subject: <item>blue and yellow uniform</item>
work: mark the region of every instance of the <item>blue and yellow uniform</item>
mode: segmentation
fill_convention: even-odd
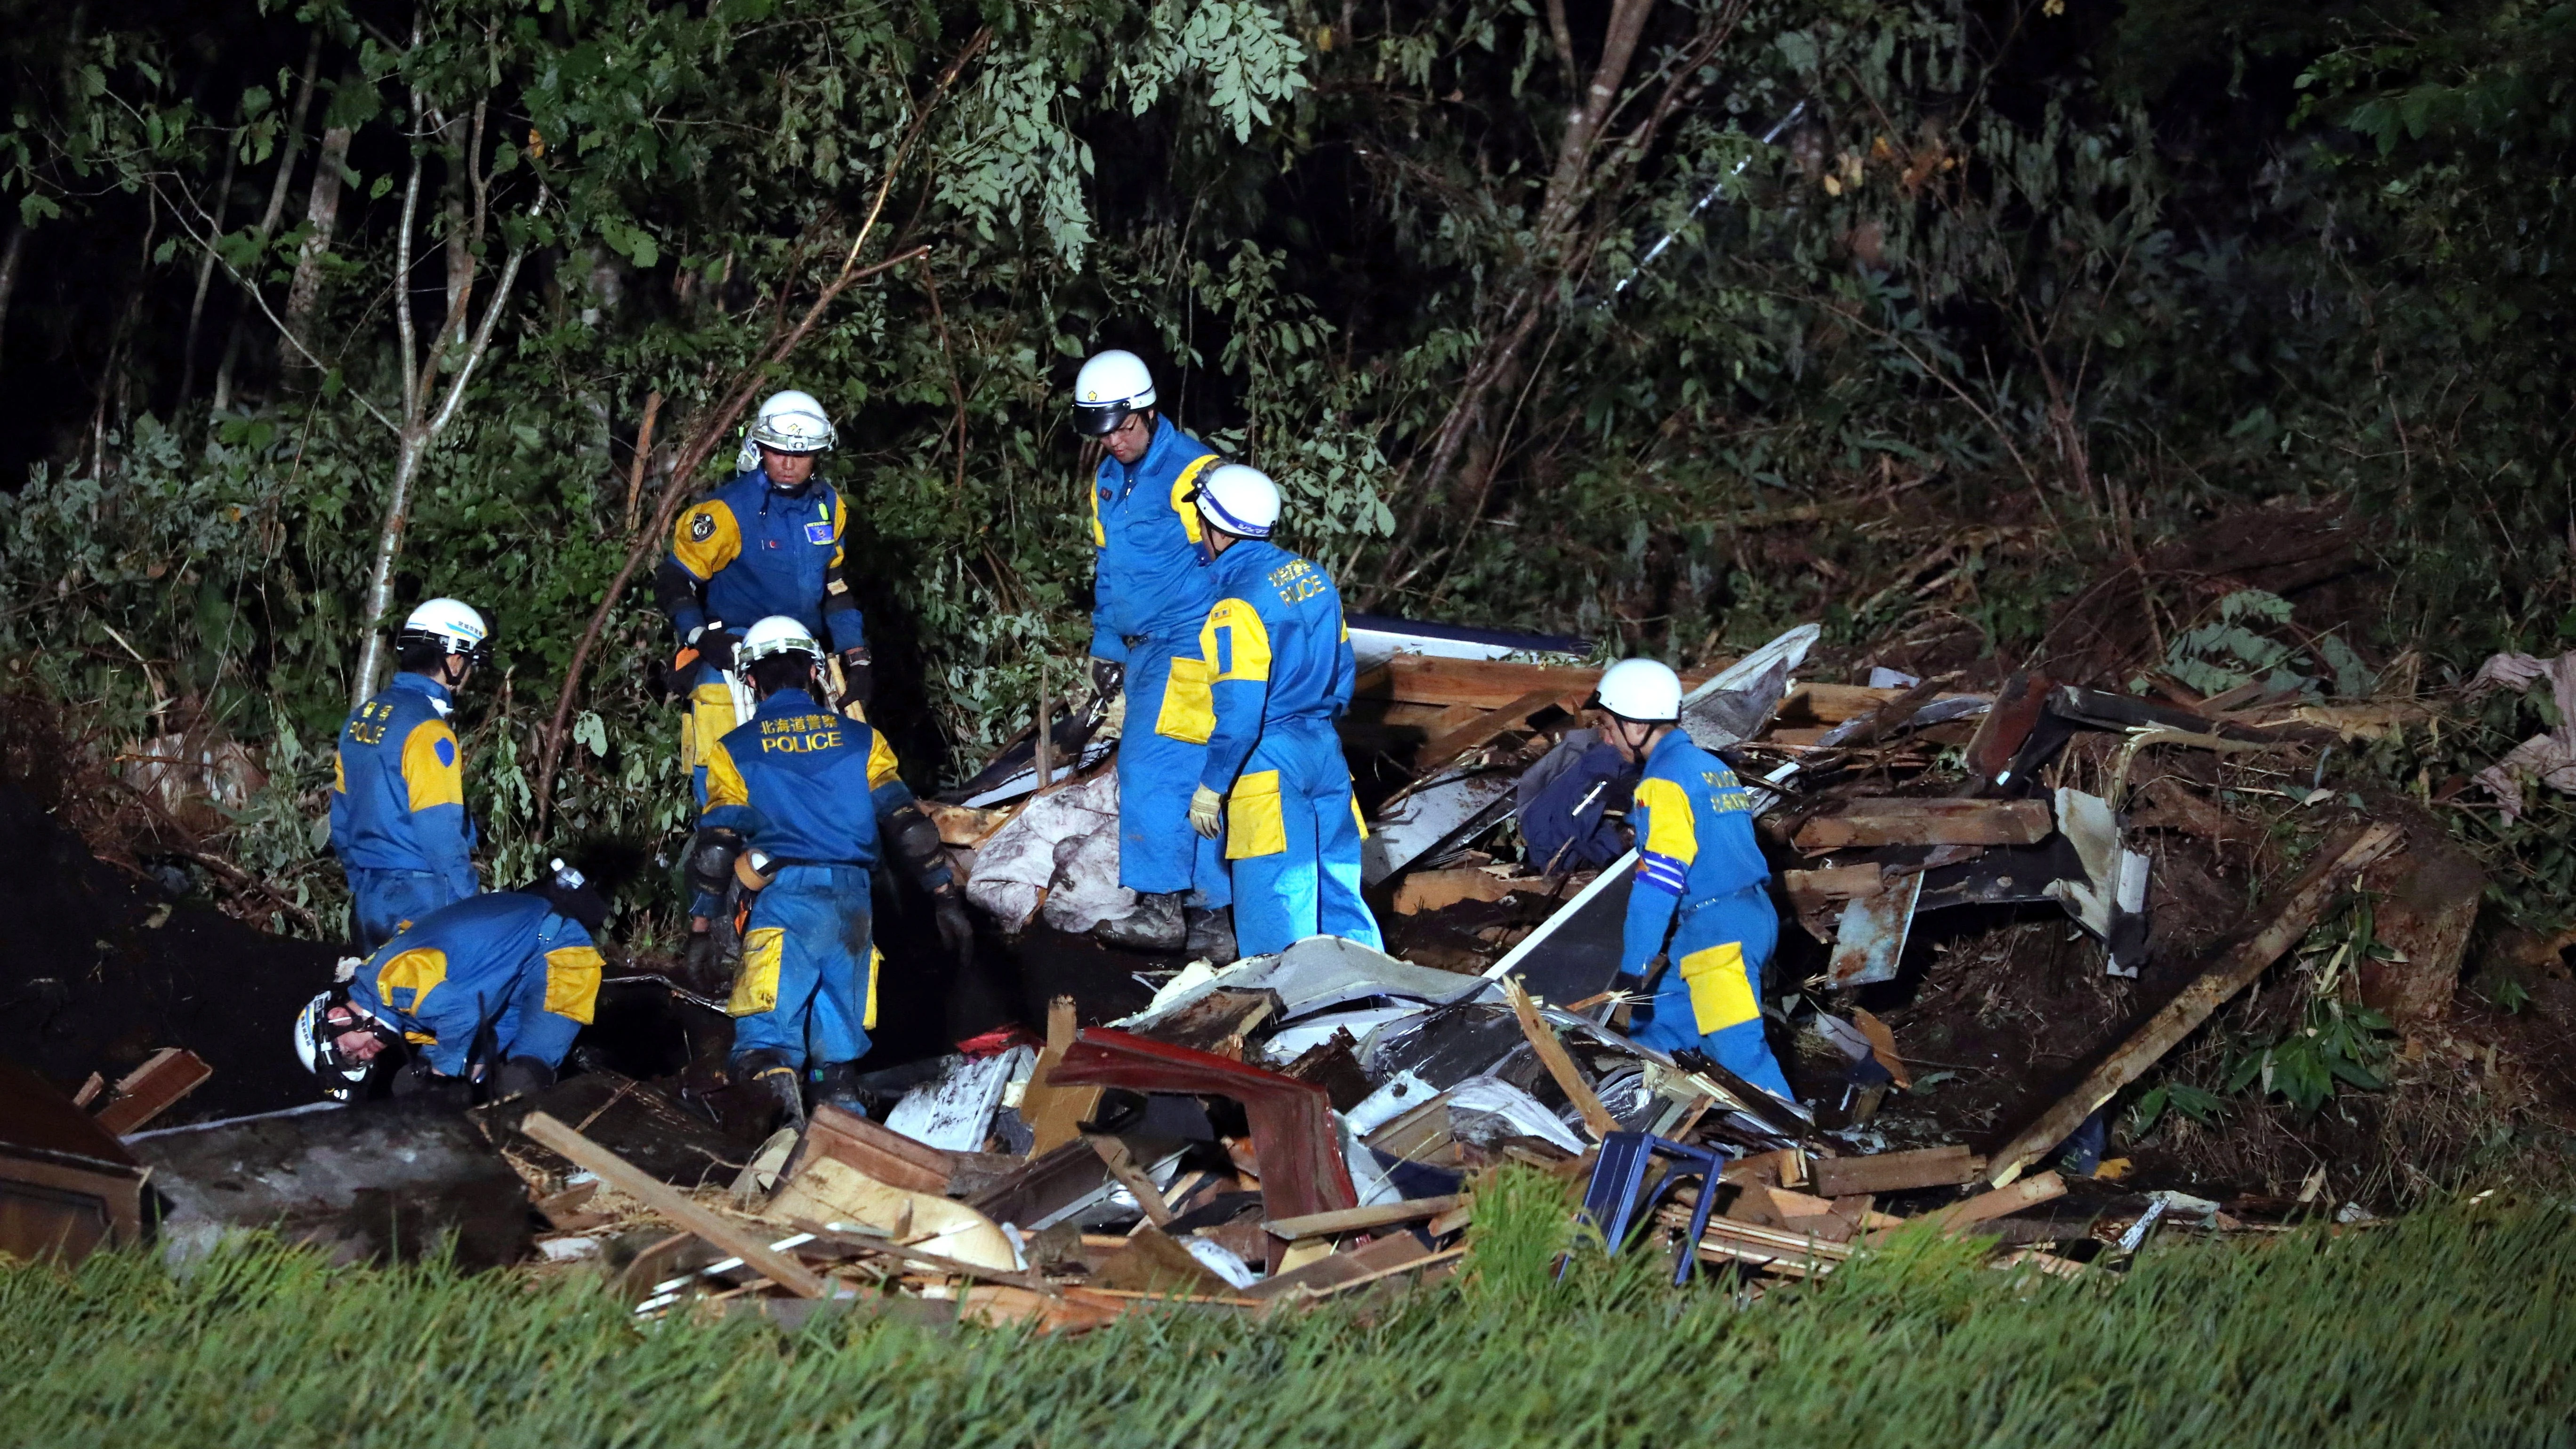
[[[1671,932],[1670,963],[1649,1006],[1639,1008],[1631,1028],[1636,1041],[1661,1050],[1698,1049],[1748,1081],[1789,1101],[1795,1100],[1763,1034],[1758,998],[1762,975],[1777,942],[1778,920],[1766,889],[1769,871],[1754,837],[1751,798],[1727,765],[1674,728],[1650,752],[1634,795],[1639,861],[1625,923],[1621,968],[1623,975],[1642,977]]]
[[[1187,826],[1189,800],[1206,758],[1207,729],[1191,713],[1203,714],[1207,680],[1200,666],[1199,632],[1216,597],[1216,584],[1200,553],[1202,523],[1191,497],[1201,474],[1217,464],[1215,453],[1167,421],[1156,419],[1154,440],[1134,466],[1103,456],[1092,496],[1092,532],[1097,551],[1091,656],[1124,664],[1127,712],[1118,752],[1120,883],[1137,892],[1170,893],[1199,890],[1205,908],[1220,908],[1230,900],[1226,872],[1213,847]]]
[[[1217,558],[1212,570],[1220,593],[1201,628],[1199,660],[1211,681],[1207,759],[1199,784],[1228,796],[1224,851],[1234,873],[1235,930],[1245,956],[1277,952],[1310,934],[1331,934],[1383,949],[1382,933],[1360,894],[1362,827],[1334,720],[1350,704],[1357,672],[1337,591],[1320,568],[1262,539],[1240,539]]]
[[[350,716],[338,739],[330,812],[331,843],[347,874],[353,898],[356,942],[370,949],[391,938],[402,924],[475,894],[480,886],[470,860],[477,833],[464,805],[462,760],[456,735],[446,720],[452,705],[449,691],[429,675],[405,672]]]
[[[405,1037],[439,1074],[464,1077],[488,1028],[491,1066],[515,1057],[532,1058],[558,1067],[580,1028],[592,1021],[604,963],[589,934],[578,922],[557,913],[544,896],[501,891],[442,907],[412,922],[371,954],[349,985],[351,1001]]]
[[[761,1050],[777,1052],[789,1066],[823,1067],[856,1060],[867,1052],[876,1014],[877,956],[871,941],[871,875],[883,856],[880,821],[913,802],[888,742],[868,725],[825,710],[800,688],[773,693],[747,722],[716,741],[708,755],[708,802],[701,826],[732,831],[771,857],[773,878],[755,897],[743,943],[743,960],[728,1011],[736,1018],[735,1057]],[[949,878],[943,865],[921,883],[934,890]]]
[[[722,620],[734,634],[770,615],[791,617],[837,652],[865,644],[862,615],[843,583],[845,508],[837,492],[817,478],[793,493],[776,488],[761,468],[741,473],[683,511],[675,523],[671,548],[656,573],[656,594],[683,640],[712,620]],[[700,667],[689,684],[690,714],[683,735],[683,756],[702,804],[706,798],[705,756],[711,743],[737,725],[731,693],[715,670]]]

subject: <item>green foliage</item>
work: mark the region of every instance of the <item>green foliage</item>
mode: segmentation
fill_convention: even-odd
[[[2070,1281],[1981,1266],[1983,1244],[1909,1235],[1812,1285],[1777,1287],[1750,1306],[1714,1283],[1605,1304],[1552,1288],[1538,1301],[1487,1294],[1474,1274],[1368,1306],[1262,1319],[1138,1311],[1106,1329],[1072,1338],[875,1316],[864,1303],[788,1334],[751,1319],[676,1318],[643,1328],[593,1274],[460,1276],[442,1266],[332,1269],[315,1254],[257,1245],[218,1253],[176,1277],[146,1252],[97,1254],[76,1271],[0,1266],[0,1435],[52,1445],[492,1444],[821,1442],[886,1444],[1380,1444],[1981,1443],[2123,1449],[2211,1436],[2269,1444],[2550,1442],[2576,1401],[2563,1346],[2576,1326],[2576,1243],[2563,1208],[2488,1200],[2338,1237],[2316,1227],[2254,1246],[2160,1238],[2125,1272]]]
[[[2341,917],[2312,931],[2299,952],[2305,998],[2297,1022],[2276,1041],[2244,1043],[2225,1073],[2221,1090],[2234,1093],[2253,1086],[2259,1099],[2278,1094],[2303,1115],[2312,1116],[2344,1086],[2366,1091],[2382,1090],[2388,1085],[2380,1070],[2390,1053],[2392,1024],[2381,1012],[2343,1000],[2343,988],[2363,960],[2391,958],[2393,952],[2373,936],[2371,902],[2364,896]]]
[[[2159,1123],[2168,1109],[2202,1125],[2215,1125],[2225,1105],[2219,1095],[2184,1082],[2170,1081],[2158,1085],[2141,1094],[2130,1110],[2124,1136],[2133,1140],[2144,1137]]]

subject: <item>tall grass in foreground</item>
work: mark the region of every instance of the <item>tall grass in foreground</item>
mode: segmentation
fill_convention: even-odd
[[[1135,1314],[1109,1330],[1065,1341],[973,1327],[941,1332],[853,1315],[790,1336],[756,1323],[672,1322],[642,1331],[592,1282],[457,1276],[439,1267],[334,1271],[297,1252],[246,1249],[175,1280],[148,1257],[105,1253],[74,1273],[0,1269],[0,1442],[15,1445],[691,1445],[916,1444],[1114,1449],[1126,1445],[1694,1444],[2171,1446],[2568,1442],[2576,1329],[2576,1240],[2566,1211],[2529,1206],[2448,1209],[2338,1240],[2309,1231],[2254,1245],[2179,1242],[2150,1251],[2125,1278],[2070,1282],[1984,1268],[1960,1245],[1905,1240],[1819,1284],[1747,1306],[1706,1285],[1677,1293],[1656,1281],[1654,1254],[1606,1264],[1589,1252],[1562,1284],[1545,1270],[1555,1197],[1504,1179],[1469,1275],[1367,1312],[1327,1311],[1266,1325],[1181,1314]]]

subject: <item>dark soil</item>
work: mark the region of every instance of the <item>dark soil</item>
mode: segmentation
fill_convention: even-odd
[[[213,1077],[153,1125],[161,1126],[299,1105],[318,1095],[291,1050],[290,1028],[303,1001],[329,985],[337,948],[264,934],[203,904],[173,900],[155,883],[97,860],[76,835],[15,787],[0,788],[0,990],[0,1058],[24,1063],[70,1091],[96,1070],[112,1081],[162,1046],[187,1046],[215,1069]]]

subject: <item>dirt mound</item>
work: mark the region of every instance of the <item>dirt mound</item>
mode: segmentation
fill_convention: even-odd
[[[313,1085],[290,1052],[288,1031],[299,1004],[329,983],[338,949],[266,935],[205,905],[173,900],[155,882],[99,861],[75,834],[18,788],[0,784],[0,974],[0,1058],[27,1064],[70,1091],[95,1070],[113,1079],[161,1046],[186,1046],[214,1067],[214,1077],[156,1125],[275,1109],[315,1100]]]

